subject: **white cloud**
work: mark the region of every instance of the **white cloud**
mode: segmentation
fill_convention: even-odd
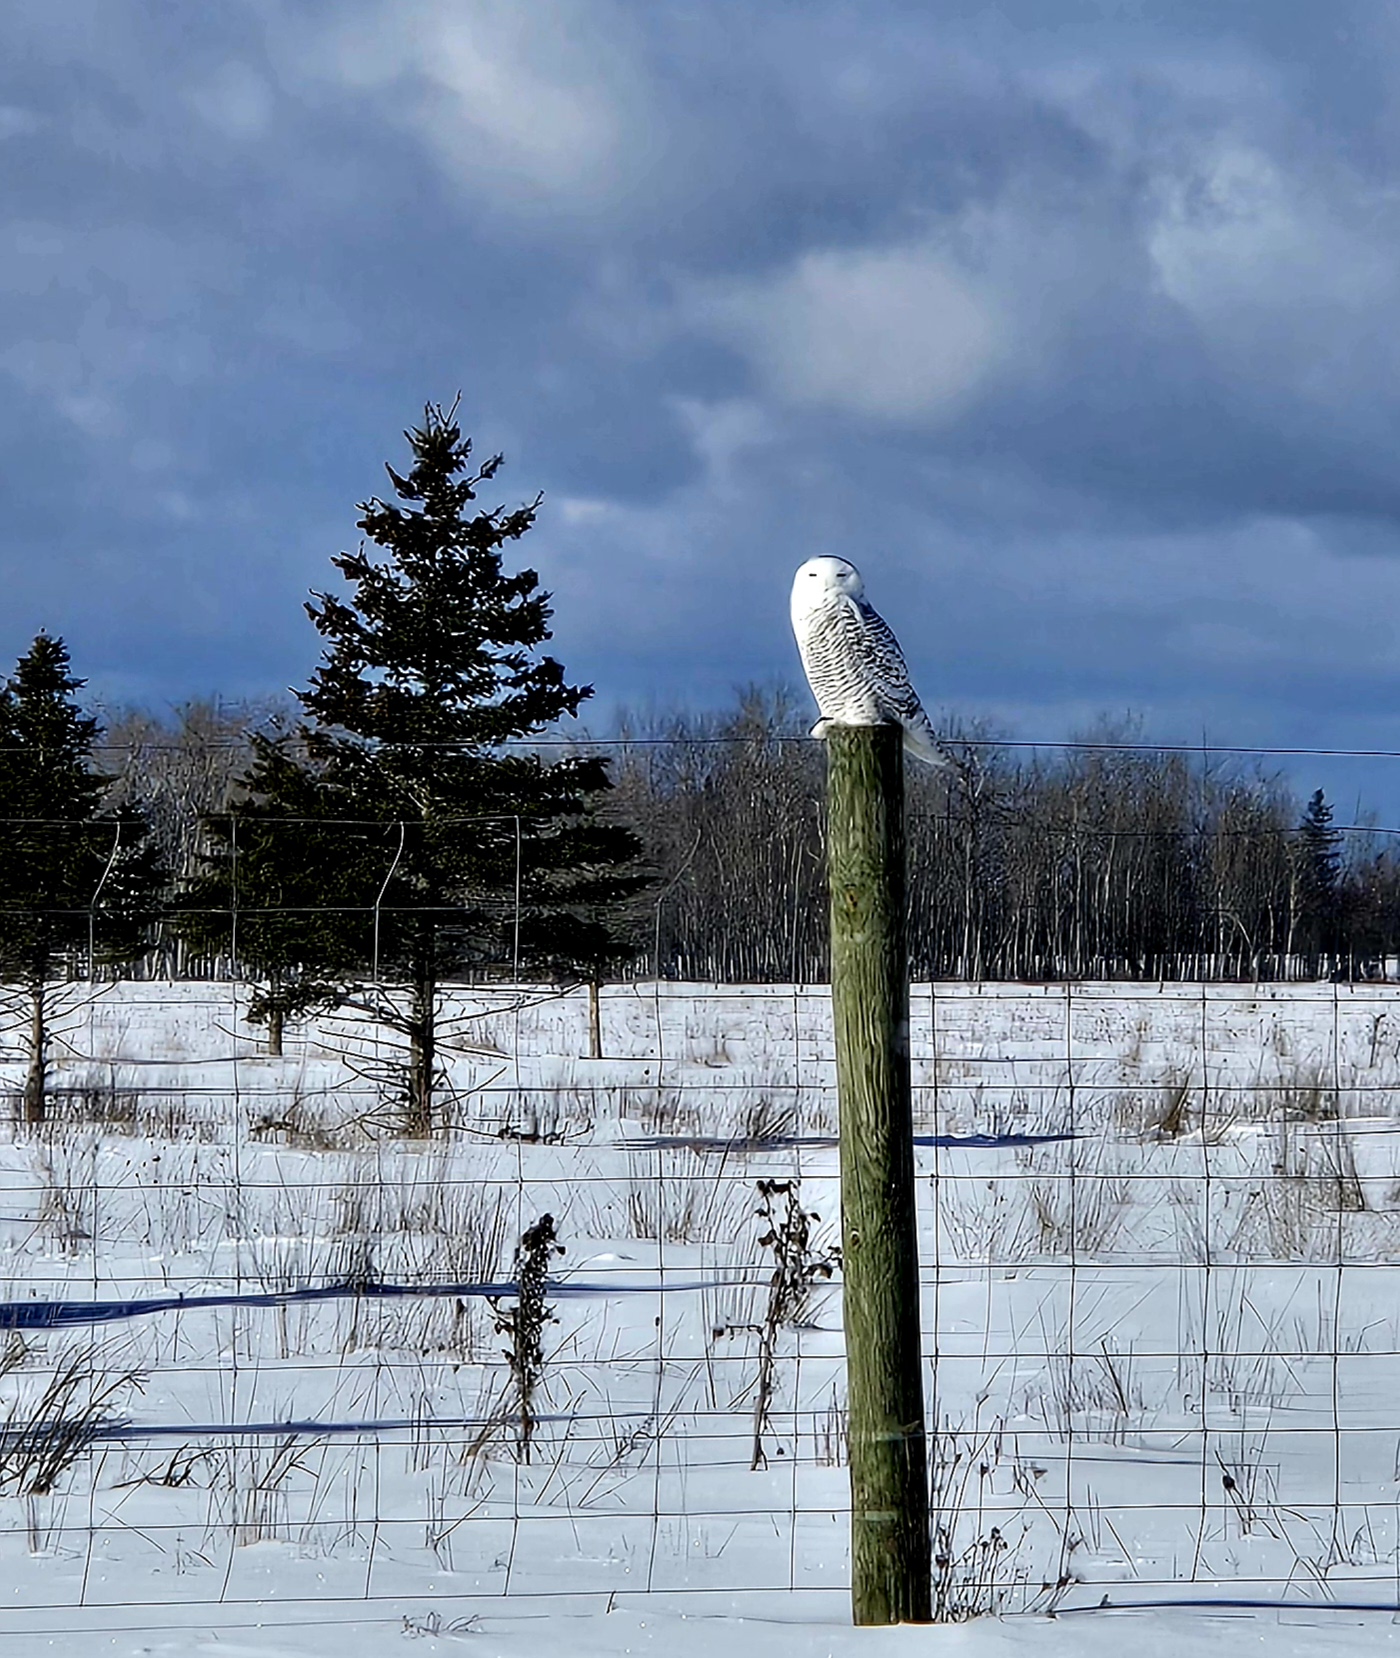
[[[266,79],[245,63],[231,60],[186,93],[187,102],[197,115],[223,136],[235,140],[248,140],[263,137],[270,125],[274,110],[273,90]]]
[[[330,37],[308,42],[301,68],[380,99],[382,112],[414,129],[453,176],[509,203],[545,198],[553,205],[597,203],[642,162],[634,126],[641,73],[618,38],[624,31],[609,7],[584,6],[573,0],[541,0],[526,8],[510,0],[374,0],[373,4],[340,21]]]
[[[1208,321],[1289,292],[1331,290],[1340,282],[1355,281],[1350,263],[1337,259],[1336,227],[1319,222],[1296,186],[1262,149],[1227,143],[1201,158],[1197,165],[1165,178],[1159,186],[1160,208],[1149,235],[1149,251],[1163,291],[1198,316]]]
[[[736,343],[753,361],[774,393],[790,403],[835,408],[878,419],[921,420],[954,414],[984,383],[1002,358],[1006,343],[1005,322],[987,288],[934,244],[886,248],[809,251],[775,277],[710,286],[697,292],[691,306],[700,323]]]
[[[589,497],[565,496],[554,503],[565,527],[595,523],[605,519],[615,510],[613,504],[607,500]]]
[[[1392,315],[1398,295],[1394,261],[1395,203],[1368,190],[1358,179],[1300,177],[1290,173],[1263,149],[1238,142],[1220,142],[1159,183],[1156,212],[1148,236],[1148,250],[1159,288],[1186,310],[1217,352],[1229,359],[1262,358],[1271,378],[1282,369],[1304,388],[1324,393],[1339,364],[1367,340],[1381,335],[1374,325],[1383,313]],[[1354,385],[1355,359],[1345,364],[1349,387]]]
[[[701,466],[709,488],[717,495],[728,495],[741,485],[746,461],[751,452],[773,442],[777,435],[771,421],[758,404],[746,399],[732,399],[715,402],[679,397],[672,402]]]

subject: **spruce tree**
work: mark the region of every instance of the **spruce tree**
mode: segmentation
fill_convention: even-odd
[[[1341,832],[1333,827],[1333,811],[1320,788],[1313,793],[1298,828],[1295,869],[1295,904],[1299,935],[1312,975],[1316,976],[1325,965],[1331,965],[1338,946],[1341,886]]]
[[[405,474],[386,467],[395,499],[361,502],[358,524],[370,545],[332,559],[348,587],[344,594],[314,593],[306,610],[325,643],[321,663],[298,699],[306,716],[293,734],[261,742],[246,783],[248,814],[238,827],[243,951],[281,952],[283,984],[369,1012],[399,1031],[406,1043],[405,1118],[411,1132],[427,1134],[435,1127],[439,987],[444,978],[522,972],[596,975],[625,948],[617,930],[620,910],[641,885],[635,836],[598,815],[609,781],[602,759],[570,751],[548,760],[527,742],[578,710],[592,688],[570,684],[560,663],[538,649],[549,637],[550,601],[533,570],[506,572],[501,551],[532,527],[540,499],[511,511],[474,507],[480,487],[494,479],[502,457],[474,466],[454,408],[427,407],[422,424],[406,432],[413,462]],[[226,846],[211,865],[215,878],[230,882],[235,860]]]
[[[163,878],[144,818],[133,809],[109,810],[103,806],[112,782],[93,768],[98,722],[82,713],[75,698],[86,682],[73,676],[64,642],[41,633],[0,692],[0,821],[0,978],[20,986],[27,1002],[28,1065],[22,1112],[27,1123],[42,1121],[46,1108],[53,983],[62,971],[72,978],[131,962],[146,949]]]

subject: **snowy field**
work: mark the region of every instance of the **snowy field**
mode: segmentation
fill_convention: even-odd
[[[782,1181],[812,1220],[804,1259],[828,1262],[837,1214],[834,1077],[825,991],[642,984],[603,990],[600,1058],[591,1057],[587,993],[499,992],[455,998],[445,1013],[444,1137],[428,1144],[397,1135],[393,1039],[346,1018],[295,1029],[280,1060],[265,1057],[230,985],[73,986],[59,1024],[50,1123],[5,1129],[0,1164],[0,1653],[365,1653],[387,1650],[700,1654],[728,1641],[739,1657],[871,1650],[1110,1652],[1132,1639],[1187,1653],[1245,1640],[1277,1653],[1373,1650],[1395,1636],[1389,1609],[1400,1587],[1400,986],[918,986],[912,1008],[927,1396],[934,1438],[940,1605],[949,1617],[1004,1613],[954,1630],[849,1631],[840,1280],[816,1275],[803,1305],[774,1309],[757,1182]],[[527,1458],[511,1347],[518,1241],[547,1213],[558,1237]],[[19,1090],[15,1007],[0,1085]]]

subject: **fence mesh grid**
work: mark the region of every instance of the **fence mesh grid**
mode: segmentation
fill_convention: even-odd
[[[386,1024],[347,1010],[290,1026],[279,1058],[247,1019],[249,986],[228,982],[72,981],[48,987],[52,1067],[44,1122],[21,1122],[28,998],[9,993],[0,1025],[0,1076],[17,1102],[0,1165],[0,1539],[13,1611],[37,1634],[84,1607],[190,1619],[211,1606],[261,1608],[260,1620],[378,1616],[432,1633],[500,1598],[849,1593],[834,1063],[826,988],[776,985],[443,986],[438,1017],[440,1132],[406,1139],[395,1090],[405,1052]],[[939,1615],[1215,1598],[1389,1604],[1400,1600],[1400,1115],[1400,985],[1171,983],[915,984],[910,1030]],[[527,1294],[532,1236],[544,1292]]]
[[[42,1126],[15,1130],[4,1169],[6,1542],[28,1608],[291,1597],[313,1561],[322,1599],[807,1589],[846,1592],[839,1274],[769,1316],[778,1251],[759,1224],[760,1181],[808,1213],[803,1262],[829,1259],[837,1211],[834,1084],[825,992],[774,987],[611,986],[600,993],[603,1059],[591,1059],[588,991],[489,990],[449,996],[451,1133],[437,1144],[396,1140],[372,1078],[383,1033],[329,1018],[299,1031],[281,1061],[259,1056],[240,1019],[238,986],[75,985],[58,1026],[70,1073]],[[1156,1597],[1188,1588],[1325,1595],[1395,1583],[1400,1169],[1391,1097],[1400,1065],[1400,998],[1385,986],[915,986],[912,1013],[920,1227],[940,1603],[948,1615]],[[565,1253],[550,1261],[543,1352],[527,1448],[501,1314],[519,1308],[517,1241],[547,1213]]]

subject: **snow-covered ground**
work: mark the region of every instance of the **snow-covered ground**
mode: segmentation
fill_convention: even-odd
[[[848,1626],[839,1274],[778,1332],[771,1407],[755,1442],[755,1398],[773,1252],[760,1244],[757,1181],[797,1181],[818,1257],[836,1233],[836,1113],[828,1002],[823,989],[641,985],[604,989],[601,1058],[591,1058],[587,992],[498,991],[454,997],[445,1014],[445,1135],[430,1144],[396,1134],[392,1039],[364,1022],[330,1018],[290,1033],[285,1058],[266,1058],[231,985],[73,986],[58,1028],[53,1120],[41,1130],[7,1129],[0,1150],[0,1652],[374,1653],[416,1639],[432,1650],[710,1653],[720,1640],[774,1656],[928,1644],[968,1654],[1120,1648],[1126,1638],[1192,1651],[1247,1637],[1279,1653],[1367,1650],[1393,1637],[1389,1615],[1340,1609],[1400,1601],[1400,986],[918,986],[911,1006],[926,1346],[944,1608],[1020,1615],[937,1631],[852,1632]],[[506,1351],[517,1240],[547,1212],[564,1249],[552,1269],[538,1420],[526,1462]],[[0,1056],[0,1087],[18,1089],[17,1006]],[[1221,1600],[1287,1604],[1284,1610],[1208,1607]],[[1192,1610],[1118,1610],[1162,1601],[1196,1603]]]

